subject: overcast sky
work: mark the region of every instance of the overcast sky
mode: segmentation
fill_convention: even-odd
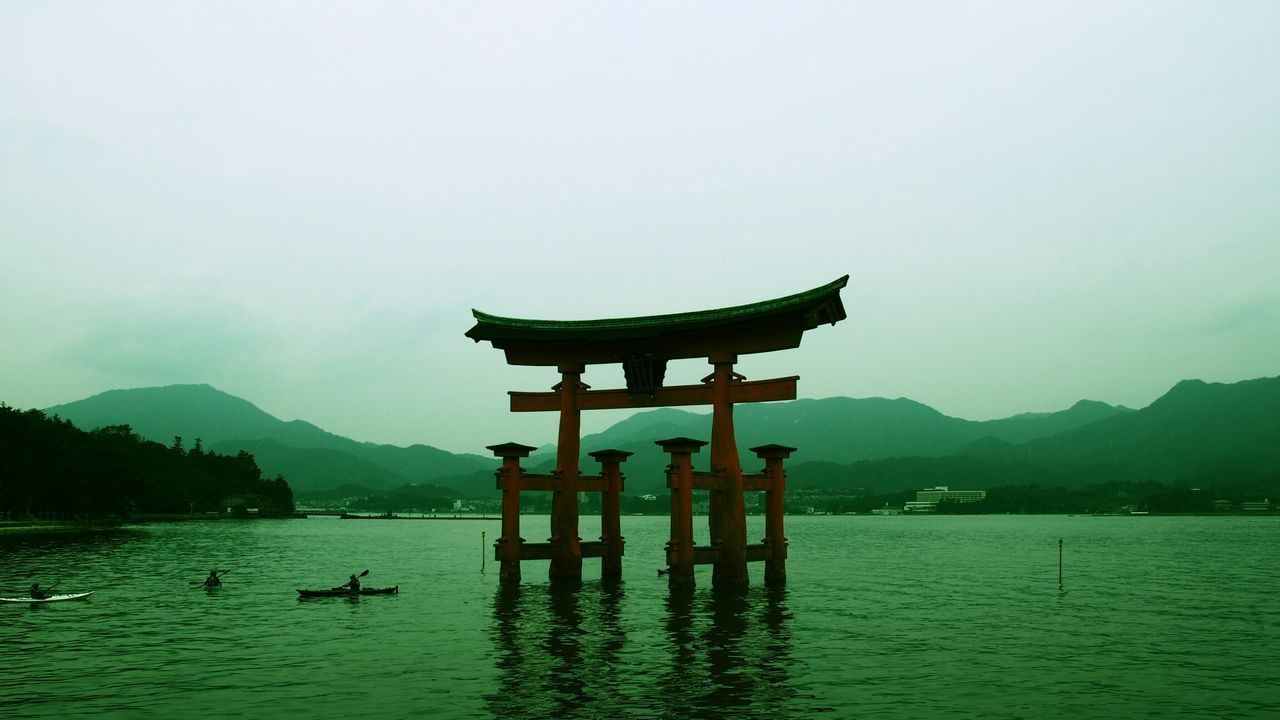
[[[354,439],[483,453],[486,443],[554,441],[555,415],[508,413],[506,390],[546,390],[559,379],[551,368],[508,368],[500,352],[465,338],[474,308],[505,316],[569,319],[647,315],[749,303],[810,289],[849,273],[846,321],[809,332],[798,350],[742,358],[737,369],[752,379],[800,374],[800,397],[909,397],[957,417],[979,419],[1066,408],[1082,397],[1142,408],[1184,377],[1223,382],[1280,374],[1280,2],[924,2],[756,3],[100,2],[0,2],[0,399],[16,408],[45,407],[117,388],[206,382],[283,419],[300,418]],[[597,389],[622,385],[621,368],[595,366],[583,378]],[[693,382],[709,371],[702,361],[677,362],[668,381]],[[622,414],[586,414],[585,430],[601,430]]]

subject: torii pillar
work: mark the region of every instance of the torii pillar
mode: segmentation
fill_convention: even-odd
[[[711,454],[712,471],[721,474],[723,479],[720,489],[711,490],[710,514],[711,544],[720,551],[713,567],[713,586],[743,585],[748,582],[746,550],[747,542],[742,470],[734,431],[731,385],[735,378],[733,367],[737,360],[736,354],[717,353],[708,358],[714,369],[711,379],[713,390],[713,408]]]
[[[578,391],[588,389],[581,384],[580,378],[584,368],[579,364],[560,365],[561,382],[552,389],[558,392],[560,405],[556,473],[559,477],[560,487],[553,491],[551,520],[552,536],[549,541],[553,548],[548,579],[580,579],[582,574],[582,551],[580,546],[578,492],[580,441],[580,411],[577,399]]]

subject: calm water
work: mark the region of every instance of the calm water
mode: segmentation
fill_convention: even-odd
[[[656,573],[667,531],[666,518],[624,517],[628,553],[624,583],[610,586],[598,581],[598,561],[585,561],[587,578],[577,592],[553,591],[545,582],[546,562],[526,562],[524,584],[514,592],[499,591],[494,562],[481,569],[482,529],[493,542],[497,521],[349,521],[322,519],[145,525],[96,534],[0,538],[0,591],[18,595],[33,579],[61,579],[60,591],[97,589],[90,600],[39,606],[0,606],[0,717],[186,717],[345,716],[498,718],[963,718],[1280,717],[1280,580],[1277,576],[1280,518],[1042,517],[855,517],[787,518],[792,551],[787,590],[773,593],[760,586],[764,567],[753,564],[753,587],[734,596],[711,593],[709,568],[698,568],[699,589],[689,596],[672,596]],[[367,567],[366,586],[400,585],[400,596],[298,600],[294,588],[333,586]],[[232,569],[219,592],[188,589],[214,566]],[[526,517],[524,537],[543,540],[546,517]],[[1065,538],[1065,595],[1057,587],[1058,537]],[[598,536],[598,518],[584,518],[583,537]]]

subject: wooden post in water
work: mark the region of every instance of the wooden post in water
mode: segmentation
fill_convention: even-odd
[[[502,467],[496,472],[498,489],[502,492],[502,535],[495,544],[495,559],[500,561],[500,583],[519,584],[520,578],[521,544],[525,542],[520,535],[520,495],[522,470],[519,459],[527,457],[535,448],[510,442],[486,447],[503,460]]]
[[[784,513],[785,473],[782,462],[797,448],[773,444],[750,448],[758,457],[766,461],[765,474],[769,480],[765,494],[765,536],[762,543],[766,546],[765,565],[765,584],[771,586],[780,586],[786,583],[786,571],[787,543],[784,532]]]
[[[601,572],[602,579],[616,580],[622,577],[622,559],[625,541],[621,535],[620,514],[620,495],[623,488],[623,478],[619,464],[633,454],[627,451],[608,449],[594,452],[588,454],[601,464],[601,476],[605,485],[601,495],[601,534],[600,539],[603,545]]]
[[[482,560],[482,564],[481,569],[483,574],[485,569],[486,555],[486,532],[482,530],[481,556]]]
[[[1061,537],[1058,542],[1059,552],[1058,582],[1058,588],[1061,593],[1063,590],[1063,566],[1062,562],[1063,550],[1063,541]]]
[[[572,582],[580,581],[582,573],[582,558],[579,534],[578,489],[580,441],[580,409],[578,401],[579,393],[589,389],[579,381],[584,368],[581,364],[563,364],[558,367],[563,380],[553,389],[559,393],[560,409],[556,472],[559,476],[558,488],[553,492],[551,527],[552,536],[549,541],[552,546],[548,576],[551,581],[566,580]]]
[[[713,570],[712,584],[717,587],[744,586],[748,583],[746,548],[746,524],[743,491],[743,476],[736,441],[733,419],[732,385],[742,381],[732,370],[738,356],[731,353],[713,353],[709,359],[714,368],[712,376],[713,408],[711,450],[712,471],[722,475],[722,482],[710,494],[709,520],[711,542],[719,551]]]
[[[691,455],[701,449],[708,442],[682,437],[656,441],[670,457],[672,462],[667,466],[668,480],[667,485],[670,490],[670,541],[666,544],[667,570],[669,587],[687,589],[694,588],[694,549],[691,493],[693,489]]]

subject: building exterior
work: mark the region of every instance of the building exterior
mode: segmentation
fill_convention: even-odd
[[[937,486],[935,487],[917,491],[915,501],[909,501],[904,505],[903,512],[914,513],[929,513],[936,512],[938,504],[943,501],[967,503],[984,500],[987,493],[983,490],[951,490],[946,486]]]

